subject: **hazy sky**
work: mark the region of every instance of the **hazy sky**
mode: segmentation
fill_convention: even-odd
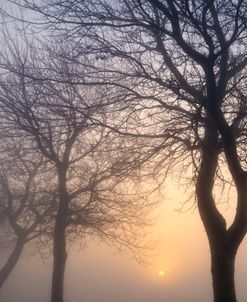
[[[65,302],[199,302],[212,302],[212,296],[209,249],[206,237],[197,210],[181,213],[176,211],[185,199],[183,194],[172,184],[167,192],[166,198],[160,209],[160,217],[153,230],[154,236],[158,240],[157,247],[153,252],[154,256],[148,259],[150,265],[144,266],[137,263],[129,253],[115,254],[115,250],[101,243],[93,242],[84,250],[75,250],[69,251],[69,256],[66,268],[65,285]],[[52,259],[42,261],[36,256],[30,256],[30,251],[26,251],[0,293],[0,302],[49,302],[50,296],[50,290]],[[247,278],[247,238],[242,244],[239,250],[236,261],[236,286],[238,302],[246,302],[247,292],[246,282]],[[225,217],[226,214],[231,219],[234,209],[234,204],[224,204],[220,206]],[[165,272],[164,278],[160,278],[158,272],[161,270]]]
[[[153,231],[155,238],[159,238],[156,251],[152,252],[156,255],[149,259],[150,265],[145,267],[137,263],[128,253],[114,254],[114,250],[101,243],[92,242],[87,249],[81,251],[70,251],[70,256],[67,264],[66,281],[65,302],[165,302],[189,302],[212,302],[212,295],[208,244],[197,211],[192,212],[178,213],[176,210],[185,197],[173,186],[167,193],[167,198],[161,208],[161,215]],[[42,261],[26,252],[0,294],[0,302],[49,302],[50,293],[51,260]],[[238,302],[246,302],[247,290],[246,286],[247,272],[247,241],[244,241],[237,256],[236,279]],[[230,218],[234,209],[234,205],[228,204],[221,205],[224,214]],[[161,279],[157,273],[162,269],[166,275]]]

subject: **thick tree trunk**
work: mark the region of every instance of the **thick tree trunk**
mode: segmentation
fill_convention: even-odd
[[[63,302],[63,291],[64,277],[66,261],[67,257],[66,250],[66,245],[65,226],[63,222],[64,218],[65,217],[57,217],[55,225],[54,236],[53,256],[54,258],[53,266],[52,285],[51,301],[54,302]]]
[[[11,273],[13,269],[17,263],[23,250],[25,244],[25,240],[23,239],[17,239],[16,245],[15,246],[12,252],[4,266],[2,268],[0,272],[0,290]]]
[[[211,266],[214,298],[214,302],[237,302],[235,291],[234,278],[234,265],[236,252],[241,241],[242,240],[236,240],[237,235],[231,236],[231,232],[227,230],[225,220],[218,210],[214,199],[213,192],[215,177],[218,161],[218,134],[212,120],[208,117],[208,123],[205,131],[204,144],[202,150],[202,159],[197,180],[197,195],[198,207],[201,218],[208,237],[211,253]]]
[[[66,236],[67,218],[69,201],[68,194],[66,188],[66,166],[61,165],[58,169],[59,193],[59,204],[57,214],[55,220],[54,232],[53,253],[53,268],[52,281],[51,302],[63,302],[64,277],[65,271],[65,267],[67,258],[66,247]]]
[[[214,302],[237,302],[236,293],[235,294],[234,272],[235,258],[235,254],[226,251],[223,246],[221,252],[212,253],[211,260],[211,267],[213,283]]]

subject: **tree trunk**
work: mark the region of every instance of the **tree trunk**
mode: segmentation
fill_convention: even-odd
[[[62,166],[58,169],[59,187],[59,204],[57,214],[55,219],[53,249],[53,266],[52,283],[51,302],[63,302],[64,277],[65,271],[65,267],[67,258],[66,247],[66,231],[67,223],[68,207],[69,201],[68,194],[66,188],[66,168]]]
[[[13,269],[17,263],[23,250],[25,243],[25,239],[17,239],[16,245],[15,246],[12,252],[4,266],[2,268],[0,272],[0,290],[11,273]]]
[[[52,288],[51,301],[54,302],[63,302],[63,291],[64,277],[66,261],[67,257],[66,250],[66,246],[65,227],[63,221],[63,217],[57,217],[55,224],[54,235],[53,257],[54,257],[53,267],[52,284]]]
[[[221,246],[221,251],[216,253],[212,253],[211,260],[211,270],[212,272],[213,284],[214,302],[237,302],[235,290],[234,275],[235,253],[231,253],[223,248]]]
[[[226,227],[226,221],[217,208],[213,193],[216,171],[218,163],[218,134],[212,120],[208,118],[207,126],[205,129],[205,136],[203,142],[202,155],[202,159],[197,179],[197,188],[196,188],[198,207],[199,211],[209,242],[211,253],[211,267],[213,283],[214,302],[237,302],[236,298],[234,280],[234,265],[236,252],[241,241],[240,239],[236,241],[235,234],[232,239],[231,232]]]

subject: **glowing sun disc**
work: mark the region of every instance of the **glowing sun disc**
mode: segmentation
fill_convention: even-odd
[[[161,269],[158,273],[159,277],[161,277],[161,278],[165,276],[165,272],[162,270]]]

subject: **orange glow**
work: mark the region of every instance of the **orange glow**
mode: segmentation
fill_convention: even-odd
[[[160,270],[158,274],[159,274],[159,277],[163,278],[165,276],[165,272],[162,270]]]

